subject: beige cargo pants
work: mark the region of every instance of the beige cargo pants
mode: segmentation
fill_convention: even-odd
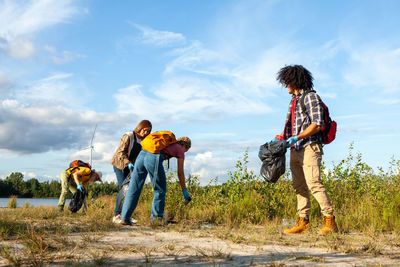
[[[61,185],[61,192],[58,204],[58,207],[64,207],[65,202],[66,200],[66,196],[68,192],[68,188],[73,194],[77,191],[77,187],[75,182],[71,176],[67,171],[63,171],[60,175]]]
[[[310,191],[321,207],[321,211],[324,216],[333,216],[333,209],[324,186],[322,183],[320,173],[321,162],[323,153],[321,144],[313,143],[298,151],[291,149],[290,158],[290,167],[292,174],[293,187],[294,187],[297,197],[297,208],[299,217],[308,217],[310,212],[311,205],[309,191]]]

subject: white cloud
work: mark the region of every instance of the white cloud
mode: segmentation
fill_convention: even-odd
[[[117,182],[116,180],[115,173],[103,173],[102,181],[105,182]]]
[[[119,90],[115,97],[118,101],[118,107],[120,112],[129,112],[135,114],[143,118],[148,118],[155,121],[163,121],[167,120],[171,123],[181,120],[192,120],[217,119],[224,115],[228,115],[232,116],[240,114],[261,114],[269,112],[270,108],[266,105],[264,101],[253,96],[245,90],[240,90],[239,88],[229,87],[229,85],[204,79],[200,79],[191,77],[180,77],[176,79],[171,79],[166,81],[153,91],[153,95],[149,96],[145,95],[141,87],[137,85],[133,85]],[[134,99],[134,105],[131,103]]]
[[[111,160],[118,145],[120,140],[120,136],[116,138],[114,135],[105,134],[101,132],[96,132],[93,143],[93,148],[94,148],[92,156],[93,162],[104,163],[108,164]],[[81,149],[69,156],[71,160],[78,158],[82,158],[88,161],[90,160],[90,156],[91,152],[89,148],[85,149]],[[87,145],[90,146],[90,139],[87,140]]]
[[[33,56],[35,51],[35,47],[33,43],[28,39],[21,36],[18,36],[18,37],[10,41],[9,42],[9,54],[13,57],[22,59],[27,58],[29,58]]]
[[[22,172],[23,175],[25,180],[27,180],[33,178],[37,178],[37,175],[35,173],[31,172]]]
[[[264,114],[272,111],[266,103],[265,99],[276,86],[274,75],[268,75],[276,72],[277,66],[282,64],[285,52],[279,54],[272,51],[267,52],[258,64],[247,64],[237,66],[235,60],[221,51],[214,51],[203,48],[201,42],[195,41],[185,47],[174,50],[170,55],[174,57],[166,66],[161,83],[148,90],[137,84],[119,89],[115,97],[117,99],[120,112],[129,112],[157,121],[164,121],[175,122],[181,120],[194,120],[217,119],[223,116],[233,116],[243,114]],[[133,99],[135,104],[131,104]]]
[[[393,48],[388,43],[379,43],[360,45],[361,44],[347,45],[346,48],[350,55],[350,62],[349,66],[346,70],[345,79],[355,88],[367,88],[371,92],[382,94],[395,94],[400,92],[400,55],[398,47]]]
[[[57,150],[65,148],[77,148],[85,146],[90,139],[92,134],[93,128],[96,123],[100,124],[104,132],[110,131],[114,133],[114,128],[118,129],[136,120],[136,116],[132,114],[128,114],[125,116],[110,113],[108,114],[97,113],[93,111],[81,112],[56,105],[47,103],[43,104],[23,104],[14,99],[0,100],[0,149],[11,151],[24,154],[28,153],[40,153],[52,150]],[[106,139],[103,144],[97,144],[101,158],[108,159],[111,147]]]
[[[73,1],[69,0],[60,0],[54,1],[48,0],[14,1],[5,0],[0,2],[0,40],[3,42],[0,45],[0,49],[6,51],[10,56],[18,58],[27,58],[32,57],[35,51],[35,45],[31,40],[33,34],[48,27],[61,23],[67,22],[71,17],[79,12],[78,8],[73,5]]]
[[[184,71],[188,71],[193,73],[209,75],[216,76],[229,76],[231,75],[229,71],[226,66],[229,61],[229,57],[225,57],[221,54],[216,51],[209,50],[204,48],[201,42],[197,41],[193,41],[188,45],[178,49],[173,50],[170,54],[175,58],[171,62],[167,64],[164,74],[169,74],[175,72]]]
[[[162,31],[153,29],[147,26],[140,25],[132,23],[129,23],[132,25],[140,31],[142,35],[141,36],[141,42],[157,46],[166,46],[180,44],[185,42],[185,37],[181,34],[168,31]]]
[[[5,97],[10,93],[13,86],[13,83],[8,80],[5,73],[1,71],[0,72],[0,96],[1,94],[4,98]],[[1,96],[0,99],[2,98]]]
[[[88,57],[87,56],[82,54],[74,53],[69,51],[65,51],[65,50],[59,53],[58,53],[56,48],[47,45],[44,49],[51,54],[51,58],[54,63],[59,64],[63,64],[71,62],[77,59],[84,58]]]
[[[78,14],[78,9],[73,5],[73,1],[69,0],[59,0],[55,1],[47,0],[16,1],[11,1],[5,0],[0,3],[0,33],[3,35],[15,35],[15,36],[33,33],[42,29],[59,23],[68,22],[72,15]]]
[[[197,154],[193,157],[188,158],[185,162],[185,166],[190,172],[190,174],[199,176],[201,184],[206,184],[212,179],[216,178],[217,176],[221,177],[226,177],[228,171],[233,165],[234,159],[227,157],[218,157],[214,156],[213,152],[209,151],[205,151],[207,152]]]

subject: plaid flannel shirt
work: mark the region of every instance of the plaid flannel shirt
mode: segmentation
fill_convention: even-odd
[[[316,124],[318,126],[323,126],[323,108],[320,97],[314,92],[308,93],[305,97],[304,102],[307,112],[307,114],[301,110],[301,104],[300,102],[303,92],[302,90],[297,96],[293,95],[289,106],[285,124],[283,139],[287,139],[292,136],[296,136],[302,132],[312,123]],[[303,148],[312,143],[318,143],[322,144],[322,138],[320,132],[311,136],[298,141],[295,143],[294,148],[297,150],[303,149]],[[295,97],[296,97],[295,116],[293,126],[293,135],[292,132],[292,123],[291,118],[292,108]]]

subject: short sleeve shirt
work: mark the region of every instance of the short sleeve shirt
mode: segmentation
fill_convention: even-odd
[[[184,153],[185,153],[183,148],[180,144],[176,143],[174,143],[165,148],[163,151],[166,157],[164,158],[167,159],[173,157],[180,158],[184,159]]]

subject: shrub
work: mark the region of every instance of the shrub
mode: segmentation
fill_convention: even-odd
[[[8,203],[8,207],[11,208],[17,208],[17,196],[11,196],[9,199]]]

